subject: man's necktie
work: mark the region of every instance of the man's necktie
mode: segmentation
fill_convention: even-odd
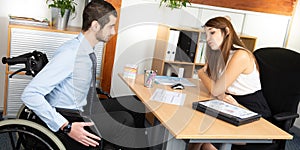
[[[90,86],[95,88],[96,80],[96,71],[97,67],[96,69],[97,65],[97,59],[95,53],[94,52],[89,54],[90,58],[92,61],[92,82],[91,80],[92,86]]]
[[[97,61],[95,53],[93,52],[94,53],[90,53],[89,56],[92,62],[92,67],[91,71],[92,75],[91,82],[91,86],[88,93],[87,100],[87,107],[88,105],[87,109],[90,116],[92,114],[92,110],[93,102],[95,99],[98,99],[96,93],[96,73]]]
[[[91,73],[92,73],[91,84],[90,88],[88,92],[87,101],[87,103],[85,111],[89,111],[85,113],[88,116],[83,117],[86,123],[87,122],[93,122],[94,119],[92,119],[93,109],[94,104],[97,104],[97,101],[99,101],[96,90],[96,74],[97,64],[97,60],[96,56],[94,52],[93,52],[89,54],[89,56],[92,62],[92,66]],[[101,135],[96,125],[92,126],[90,126],[90,129],[99,136],[101,137]],[[101,140],[100,143],[100,149],[103,149],[103,140]],[[95,103],[93,102],[96,101]]]

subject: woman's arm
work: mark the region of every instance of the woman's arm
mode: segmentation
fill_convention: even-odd
[[[237,50],[234,54],[231,59],[228,63],[226,69],[219,79],[215,81],[209,78],[209,77],[206,73],[207,65],[206,65],[201,69],[198,71],[198,75],[202,82],[205,86],[210,92],[213,96],[218,96],[225,93],[226,89],[235,81],[240,74],[245,73],[249,73],[253,71],[253,63],[249,53],[247,51],[243,50]]]

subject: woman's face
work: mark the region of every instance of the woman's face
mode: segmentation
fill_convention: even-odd
[[[222,30],[220,29],[219,29],[211,27],[205,27],[206,37],[207,43],[213,51],[214,50],[219,50],[224,38],[224,33],[220,31]]]

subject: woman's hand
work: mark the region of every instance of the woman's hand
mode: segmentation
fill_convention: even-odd
[[[207,68],[207,64],[205,64],[202,68],[198,70],[198,76],[200,77],[202,73],[206,74]]]
[[[102,139],[101,138],[95,135],[90,133],[83,128],[86,126],[91,126],[95,125],[91,122],[74,122],[73,121],[72,126],[70,133],[68,133],[68,137],[69,136],[73,139],[86,146],[91,146],[95,147],[100,144],[97,142]]]
[[[224,94],[222,94],[217,97],[217,98],[226,102],[234,105],[239,106],[239,103],[230,95]]]

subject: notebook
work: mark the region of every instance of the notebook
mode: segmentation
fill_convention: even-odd
[[[261,118],[261,114],[256,113],[250,110],[233,105],[220,100],[214,99],[210,100],[194,102],[193,103],[193,109],[200,111],[204,113],[212,116],[232,124],[237,126],[249,123],[255,121],[259,120]]]

